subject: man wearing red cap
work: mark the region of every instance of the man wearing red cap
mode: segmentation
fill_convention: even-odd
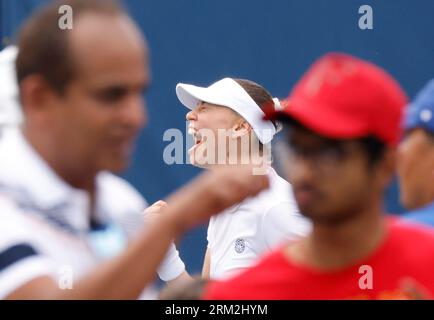
[[[405,94],[391,76],[375,65],[348,55],[333,53],[320,58],[308,71],[296,86],[288,100],[287,106],[283,111],[270,113],[267,119],[279,119],[286,124],[288,144],[290,151],[290,166],[289,179],[293,185],[295,197],[301,212],[313,222],[312,232],[304,239],[289,243],[265,257],[258,265],[226,282],[212,283],[206,288],[204,298],[209,299],[391,299],[434,298],[434,292],[434,235],[423,229],[399,223],[394,219],[385,217],[382,202],[384,190],[389,183],[395,168],[396,145],[400,137],[400,122],[403,109],[407,101]]]

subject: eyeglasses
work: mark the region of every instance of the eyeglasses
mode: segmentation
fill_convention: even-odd
[[[288,169],[295,168],[295,164],[300,164],[301,161],[309,163],[311,168],[318,171],[322,170],[325,172],[334,172],[354,155],[363,153],[363,145],[360,139],[335,139],[322,136],[297,124],[295,124],[284,127],[283,133],[285,137],[282,150],[288,160]]]
[[[355,145],[343,142],[334,142],[321,145],[322,146],[309,147],[288,143],[286,144],[288,153],[291,163],[302,160],[308,161],[316,168],[327,170],[336,169],[343,161],[347,159],[350,154],[355,151]]]

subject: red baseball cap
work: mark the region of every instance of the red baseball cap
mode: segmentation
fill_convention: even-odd
[[[329,53],[317,60],[309,69],[295,86],[288,98],[283,101],[284,110],[266,112],[266,120],[276,120],[293,119],[315,132],[326,137],[340,139],[350,139],[373,135],[388,145],[396,145],[400,139],[401,131],[401,118],[408,99],[399,84],[386,71],[371,63],[346,54],[338,53]]]

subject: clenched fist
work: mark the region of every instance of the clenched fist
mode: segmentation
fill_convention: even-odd
[[[167,204],[166,202],[162,200],[158,200],[158,201],[154,203],[150,206],[145,209],[143,213],[145,224],[147,226],[152,223],[161,216],[162,212],[167,208]]]

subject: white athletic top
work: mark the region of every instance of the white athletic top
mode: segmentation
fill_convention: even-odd
[[[148,205],[143,197],[130,185],[124,180],[108,172],[101,172],[97,177],[96,183],[97,187],[95,209],[95,218],[92,224],[89,220],[89,198],[86,192],[72,187],[60,178],[28,143],[18,129],[10,129],[0,139],[0,300],[30,280],[42,275],[51,275],[60,287],[67,288],[104,260],[120,253],[143,225],[143,209]],[[172,251],[168,254],[159,271],[160,278],[166,281],[176,278],[186,269],[173,246]]]
[[[262,192],[255,197],[249,198],[217,215],[210,219],[208,230],[208,248],[210,252],[210,279],[216,279],[227,278],[237,272],[250,266],[263,254],[282,242],[306,235],[311,227],[310,222],[299,214],[297,206],[293,197],[291,185],[281,177],[270,167],[269,175],[270,183],[270,188]]]

